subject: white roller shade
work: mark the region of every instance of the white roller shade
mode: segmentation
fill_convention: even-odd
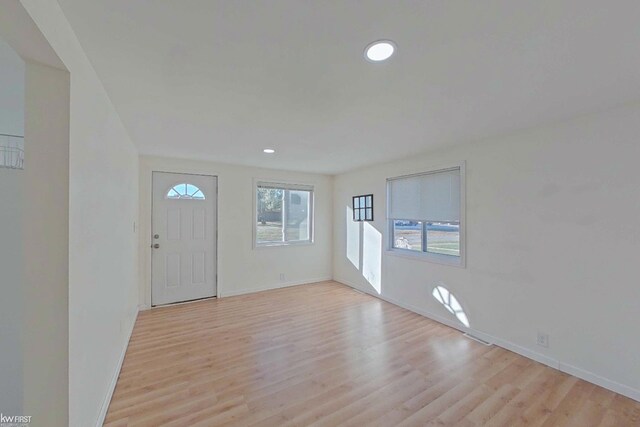
[[[460,167],[436,172],[389,179],[388,183],[389,197],[389,218],[419,221],[442,222],[455,222],[460,221],[460,206],[461,190]]]

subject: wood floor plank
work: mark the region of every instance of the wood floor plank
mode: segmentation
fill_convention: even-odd
[[[324,282],[217,300],[208,300],[144,311],[139,315],[104,425],[109,427],[184,426],[392,426],[398,425],[513,426],[613,426],[640,425],[640,403],[557,371],[498,347],[484,345],[468,339],[458,331],[335,282]]]

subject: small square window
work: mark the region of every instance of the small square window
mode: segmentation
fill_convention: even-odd
[[[353,221],[373,221],[373,193],[368,195],[355,196],[352,198],[353,214]]]

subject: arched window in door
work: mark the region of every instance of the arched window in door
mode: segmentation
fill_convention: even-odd
[[[205,200],[205,197],[202,191],[196,186],[192,184],[182,183],[174,186],[167,192],[166,197],[168,199],[176,199],[199,200]]]

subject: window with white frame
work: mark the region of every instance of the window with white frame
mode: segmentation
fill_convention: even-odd
[[[307,243],[313,242],[313,186],[308,185],[288,184],[268,182],[258,182],[256,186],[256,201],[255,246],[268,246]]]
[[[431,260],[453,264],[462,265],[463,245],[461,228],[463,215],[462,197],[463,193],[462,166],[457,166],[452,168],[387,179],[388,193],[388,214],[390,234],[390,250],[420,255]]]

